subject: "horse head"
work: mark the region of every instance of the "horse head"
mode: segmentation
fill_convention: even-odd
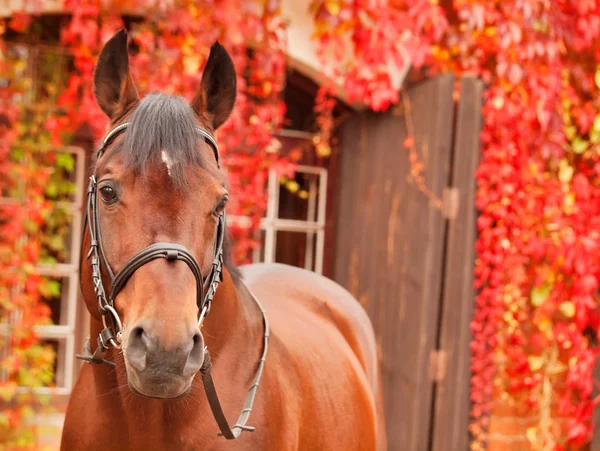
[[[227,51],[217,42],[213,45],[197,92],[191,102],[174,95],[154,93],[140,99],[130,73],[126,33],[120,30],[102,49],[94,75],[95,97],[102,110],[109,118],[109,132],[98,154],[89,190],[88,221],[83,243],[83,258],[89,248],[90,265],[82,258],[82,290],[88,309],[94,318],[105,321],[105,328],[100,337],[121,349],[129,387],[134,393],[153,398],[177,398],[189,392],[194,376],[202,366],[205,356],[199,318],[208,312],[214,291],[221,277],[222,243],[224,236],[224,212],[228,197],[225,177],[219,168],[217,146],[212,134],[227,118],[233,109],[236,93],[236,76],[233,63]]]

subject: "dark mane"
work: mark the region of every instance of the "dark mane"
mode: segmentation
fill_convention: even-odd
[[[223,246],[223,252],[224,266],[228,271],[235,285],[242,281],[243,278],[239,268],[236,267],[231,257],[230,246],[230,236],[226,225]]]
[[[198,143],[201,139],[196,130],[198,126],[195,114],[186,100],[182,97],[160,93],[152,93],[143,98],[131,117],[130,122],[121,145],[114,150],[122,154],[124,161],[125,168],[143,176],[151,165],[161,162],[163,150],[170,158],[170,178],[175,185],[183,189],[187,186],[185,168],[189,165],[196,165],[205,169],[209,169],[203,153],[198,151]],[[224,264],[235,283],[241,280],[241,273],[232,262],[229,250],[230,244],[229,232],[226,230],[223,244]]]

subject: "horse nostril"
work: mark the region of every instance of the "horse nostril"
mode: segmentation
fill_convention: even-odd
[[[148,351],[148,347],[149,343],[143,327],[137,326],[131,329],[127,345],[127,353],[128,361],[139,371],[143,371],[146,366],[146,359]]]
[[[192,338],[193,344],[192,348],[189,354],[184,370],[184,375],[191,375],[200,369],[204,360],[204,341],[202,336],[200,332],[195,332]]]
[[[192,349],[190,353],[190,359],[197,359],[202,360],[204,351],[203,346],[204,348],[204,341],[202,336],[200,332],[196,332],[193,336],[193,345]]]

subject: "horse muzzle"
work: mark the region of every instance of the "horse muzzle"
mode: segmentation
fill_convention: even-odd
[[[198,328],[192,328],[186,333],[179,333],[179,339],[174,345],[171,341],[167,347],[150,321],[139,321],[132,328],[127,338],[124,353],[129,385],[133,392],[147,397],[168,399],[178,397],[189,391],[193,378],[203,364],[204,358],[204,340]]]

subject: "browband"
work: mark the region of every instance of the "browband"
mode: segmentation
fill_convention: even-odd
[[[102,144],[97,154],[98,159],[102,156],[107,146],[118,136],[125,131],[130,124],[130,122],[124,122],[113,129],[108,133],[102,142]],[[212,134],[206,130],[200,127],[196,127],[196,130],[202,137],[211,147],[213,151],[218,166],[219,168],[219,154],[217,142]]]

